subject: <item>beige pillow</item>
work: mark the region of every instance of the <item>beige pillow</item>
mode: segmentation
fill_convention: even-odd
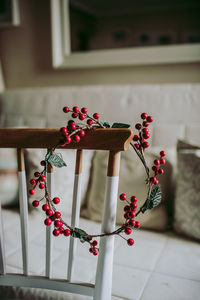
[[[132,149],[121,153],[121,159],[119,183],[119,187],[118,194],[125,193],[129,196],[135,195],[138,199],[138,207],[142,206],[147,193],[147,186],[145,183],[146,175],[144,167],[136,154]],[[106,170],[108,158],[108,152],[104,151],[95,152],[93,163],[93,168],[90,185],[90,189],[88,190],[86,202],[82,208],[81,212],[81,216],[96,221],[101,221],[103,208],[106,177]],[[163,198],[162,203],[151,211],[147,211],[143,214],[140,215],[136,218],[141,222],[141,226],[146,228],[160,230],[166,229],[168,222],[168,218],[165,205],[165,201],[167,201],[167,192],[169,189],[169,185],[171,173],[171,166],[167,163],[165,166],[165,170],[168,168],[169,172],[166,171],[166,175],[160,176],[160,181],[162,185],[163,193]],[[118,205],[117,210],[117,217],[116,222],[120,224],[124,223],[124,202],[117,200]],[[155,158],[159,158],[152,153],[146,152],[145,156],[148,164],[151,167]]]
[[[179,233],[184,234],[190,237],[200,240],[200,147],[191,145],[182,141],[178,141],[177,148],[178,169],[177,178],[177,187],[175,201],[175,208],[174,229]]]

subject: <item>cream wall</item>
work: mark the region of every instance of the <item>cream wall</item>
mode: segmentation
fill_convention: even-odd
[[[79,70],[54,70],[51,65],[51,43],[50,20],[50,9],[49,0],[20,0],[21,23],[20,27],[0,28],[0,56],[2,64],[6,88],[50,86],[69,85],[117,84],[135,84],[177,83],[194,83],[200,81],[200,63],[196,64],[179,64],[148,66],[139,66],[85,69]]]

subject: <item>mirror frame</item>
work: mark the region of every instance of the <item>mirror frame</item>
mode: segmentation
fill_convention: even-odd
[[[51,0],[51,23],[52,45],[52,63],[54,68],[59,68],[63,69],[70,68],[79,68],[102,67],[147,65],[154,64],[189,63],[200,62],[200,43],[180,45],[156,46],[141,47],[114,49],[86,51],[83,53],[77,52],[71,53],[70,36],[69,0]]]

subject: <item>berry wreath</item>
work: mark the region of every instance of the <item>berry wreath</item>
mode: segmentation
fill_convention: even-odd
[[[60,203],[60,199],[57,197],[51,198],[47,188],[46,179],[47,166],[50,164],[59,167],[67,166],[58,154],[54,153],[58,146],[64,146],[68,144],[73,140],[78,143],[85,135],[85,131],[94,128],[110,128],[110,124],[107,122],[101,122],[98,113],[94,113],[91,117],[84,106],[81,110],[75,105],[71,110],[67,105],[63,109],[63,113],[72,113],[72,118],[81,120],[86,122],[76,124],[73,120],[69,120],[67,126],[60,129],[61,136],[62,136],[60,141],[53,149],[48,150],[44,160],[39,163],[44,169],[40,172],[38,171],[34,173],[35,178],[29,180],[32,187],[29,191],[29,195],[34,195],[36,186],[45,191],[42,199],[33,201],[32,203],[33,207],[38,207],[41,201],[47,202],[41,206],[46,215],[44,222],[45,226],[50,226],[54,221],[54,226],[53,235],[58,237],[61,233],[65,236],[71,236],[75,238],[79,238],[81,242],[89,242],[89,252],[96,256],[99,252],[98,243],[94,238],[112,235],[117,235],[125,239],[128,245],[132,246],[135,241],[131,238],[126,239],[122,234],[129,235],[132,233],[133,228],[140,228],[140,222],[134,219],[139,215],[137,214],[144,213],[147,209],[152,209],[160,203],[162,195],[161,187],[157,178],[158,175],[162,175],[165,171],[160,166],[165,164],[165,151],[161,151],[159,158],[154,160],[154,165],[152,166],[153,176],[150,176],[150,170],[146,163],[144,153],[145,149],[149,147],[149,144],[146,140],[150,138],[149,130],[148,129],[149,123],[153,123],[153,118],[145,113],[141,114],[142,122],[135,125],[135,127],[138,131],[138,135],[134,135],[133,140],[130,144],[140,159],[145,169],[147,177],[146,182],[148,189],[146,199],[141,207],[137,210],[137,197],[132,195],[128,201],[126,193],[122,193],[119,197],[120,200],[125,202],[124,213],[125,222],[119,228],[112,232],[93,235],[90,235],[80,228],[73,228],[62,219],[61,214],[56,208],[56,205]],[[111,128],[126,128],[131,127],[128,124],[114,123]]]

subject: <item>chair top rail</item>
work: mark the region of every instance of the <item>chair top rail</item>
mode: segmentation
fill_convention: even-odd
[[[11,128],[0,129],[0,148],[52,148],[56,146],[62,138],[62,136],[59,129],[18,128],[17,129]],[[72,142],[64,147],[59,146],[58,148],[67,149],[75,149],[96,150],[100,150],[121,151],[128,150],[131,141],[134,135],[132,129],[105,128],[98,128],[92,129],[86,131],[85,137],[81,139],[79,143]]]

